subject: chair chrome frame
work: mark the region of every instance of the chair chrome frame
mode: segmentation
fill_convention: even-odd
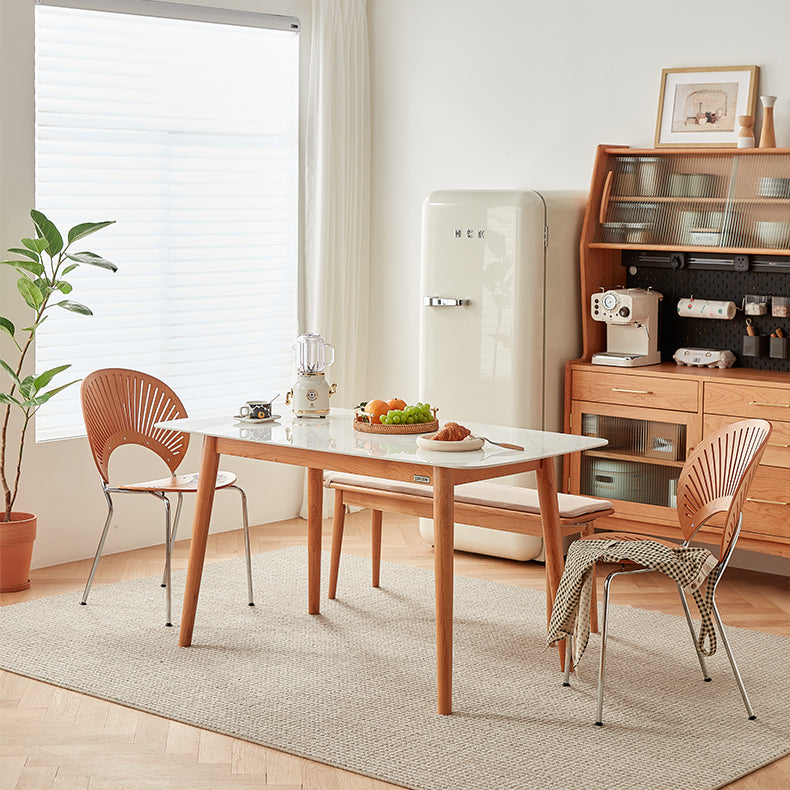
[[[165,566],[162,577],[161,586],[166,588],[166,626],[172,627],[171,575],[172,557],[183,501],[183,493],[178,491],[176,508],[171,527],[171,503],[169,497],[162,492],[150,491],[137,491],[114,487],[102,482],[102,487],[108,506],[108,512],[86,585],[80,603],[86,605],[93,581],[104,546],[114,512],[114,505],[110,494],[148,494],[162,501],[165,513]],[[254,606],[251,560],[251,551],[247,499],[246,494],[242,488],[234,484],[218,490],[237,490],[241,498],[248,595],[248,606]]]

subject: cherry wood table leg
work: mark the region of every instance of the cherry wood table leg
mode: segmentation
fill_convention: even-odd
[[[435,566],[435,578],[437,662],[437,698],[439,714],[446,715],[452,713],[452,654],[453,632],[453,564],[454,530],[454,486],[452,470],[434,467],[433,472],[433,499]]]
[[[191,645],[196,610],[198,599],[207,542],[211,512],[213,505],[216,479],[219,463],[219,456],[216,450],[217,439],[206,435],[203,441],[201,461],[198,483],[186,583],[182,611],[182,619],[179,636],[179,646],[186,647]]]
[[[336,594],[345,518],[345,504],[343,500],[343,491],[335,488],[333,516],[332,539],[330,561],[330,570],[328,592],[328,599],[335,599]]]
[[[322,529],[323,479],[323,469],[307,467],[308,522],[308,613],[317,615],[320,611],[320,587],[321,565]]]
[[[372,566],[372,587],[380,587],[380,566],[381,552],[382,530],[382,511],[378,510],[371,510],[371,540]]]
[[[545,547],[545,560],[547,595],[547,624],[550,619],[554,601],[564,567],[559,510],[557,495],[555,464],[555,458],[543,458],[539,463],[537,470],[537,482],[539,503]],[[565,644],[564,640],[558,644],[561,667],[564,666]]]

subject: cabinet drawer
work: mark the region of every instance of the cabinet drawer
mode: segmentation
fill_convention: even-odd
[[[579,400],[694,412],[698,410],[698,382],[669,378],[587,371],[583,370],[573,372],[573,398]]]
[[[743,534],[777,536],[790,539],[790,472],[782,469],[760,466],[755,475],[744,508]]]
[[[771,419],[773,429],[761,463],[765,466],[772,466],[784,468],[790,468],[790,423]],[[703,435],[710,433],[739,419],[733,416],[705,414],[703,426],[704,430]]]
[[[790,388],[775,387],[767,385],[751,386],[737,386],[720,383],[704,382],[704,402],[703,411],[708,414],[731,415],[740,418],[758,418],[790,421]]]

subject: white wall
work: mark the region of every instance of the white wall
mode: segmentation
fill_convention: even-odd
[[[757,64],[761,67],[760,92],[779,96],[775,112],[778,146],[790,146],[790,50],[787,46],[790,6],[783,0],[757,0],[738,13],[706,0],[667,0],[657,6],[625,0],[542,2],[534,0],[368,0],[372,56],[373,156],[371,287],[370,384],[368,397],[416,397],[420,214],[422,201],[432,190],[461,188],[568,189],[588,191],[596,144],[653,145],[661,70],[666,67]]]
[[[92,556],[106,515],[106,505],[86,439],[36,444],[28,441],[21,490],[14,509],[37,513],[38,535],[34,550],[33,568]],[[33,143],[33,0],[0,0],[0,250],[17,245],[21,237],[33,233],[29,213],[34,198]],[[220,467],[235,472],[248,495],[252,523],[275,521],[296,516],[301,505],[303,472],[297,468],[233,458],[224,459]],[[118,495],[113,526],[104,551],[108,553],[164,542],[162,506],[152,497]],[[194,0],[191,4],[298,16],[302,23],[302,73],[306,76],[310,34],[310,0]],[[114,456],[110,468],[114,481],[144,480],[164,476],[168,470],[153,456],[154,472],[139,454],[126,447]],[[240,508],[236,492],[218,493],[211,531],[235,530],[241,526]],[[10,270],[0,266],[0,313],[16,322],[25,318]],[[196,471],[199,467],[200,441],[193,441],[182,471]],[[181,536],[190,534],[192,505],[184,509]],[[1,337],[0,346],[4,351],[9,347]]]
[[[758,93],[778,95],[775,113],[777,146],[790,147],[790,49],[787,45],[790,10],[787,0],[758,0],[738,9],[704,0],[669,0],[655,5],[624,0],[539,2],[533,0],[368,0],[372,57],[373,157],[371,279],[371,324],[368,397],[417,397],[420,226],[421,204],[436,189],[564,189],[588,191],[595,148],[599,144],[653,145],[662,67],[756,65],[762,69]],[[789,561],[743,553],[736,564],[790,574]]]

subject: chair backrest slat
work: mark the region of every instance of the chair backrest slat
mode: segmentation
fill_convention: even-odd
[[[770,423],[764,420],[742,420],[726,426],[704,438],[687,459],[678,481],[677,512],[684,539],[690,539],[701,524],[717,513],[726,513],[720,545],[720,558],[726,555],[734,538],[747,493],[763,454],[772,429]]]
[[[102,369],[92,373],[84,379],[81,388],[81,402],[89,442],[95,463],[103,480],[109,483],[109,459],[116,448],[128,444],[145,446],[159,455],[173,474],[183,459],[189,444],[189,435],[182,432],[156,428],[158,422],[186,417],[186,410],[175,392],[163,382],[148,374],[126,369]]]

